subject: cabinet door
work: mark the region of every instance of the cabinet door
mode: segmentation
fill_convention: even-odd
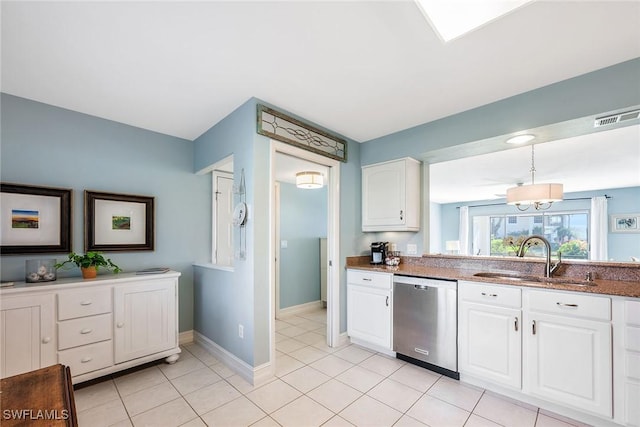
[[[159,279],[147,282],[122,284],[114,287],[115,363],[119,363],[172,348],[177,346],[177,279]]]
[[[601,322],[532,312],[526,318],[527,329],[524,342],[526,389],[530,393],[558,403],[563,403],[589,412],[612,417],[612,377],[611,326],[609,322]]]
[[[406,224],[406,196],[405,187],[406,183],[405,164],[403,160],[400,162],[391,162],[363,168],[362,175],[362,214],[362,227],[389,226],[400,226]]]
[[[520,389],[521,385],[521,310],[465,302],[461,302],[459,314],[460,318],[459,327],[459,368],[461,372],[496,383]]]
[[[386,349],[391,349],[391,292],[388,290],[384,290],[355,285],[348,284],[347,289],[347,322],[348,334],[350,337],[359,339],[385,348]]]
[[[49,295],[2,297],[0,303],[0,377],[7,377],[49,366],[57,363],[56,352],[54,305],[54,294]]]

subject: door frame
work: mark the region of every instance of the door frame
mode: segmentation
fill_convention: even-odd
[[[270,295],[272,299],[270,306],[270,343],[271,361],[275,363],[275,333],[276,297],[275,292],[277,244],[276,237],[277,226],[276,207],[278,193],[275,188],[275,158],[277,153],[285,154],[322,165],[328,168],[327,193],[327,313],[327,343],[331,348],[339,345],[340,310],[340,282],[339,261],[340,253],[339,249],[340,237],[340,162],[275,140],[270,140],[270,177],[269,214],[270,218],[269,257]]]

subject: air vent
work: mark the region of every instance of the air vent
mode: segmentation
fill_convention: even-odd
[[[636,110],[612,115],[600,117],[595,119],[594,127],[599,127],[618,123],[629,120],[638,119],[640,116],[640,110]]]

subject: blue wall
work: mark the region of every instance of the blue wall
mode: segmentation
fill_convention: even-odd
[[[83,207],[83,193],[85,189],[115,193],[155,196],[156,209],[155,227],[156,237],[155,252],[109,252],[110,258],[126,271],[155,266],[168,266],[182,273],[179,289],[179,323],[181,331],[191,330],[193,326],[193,274],[192,263],[205,261],[210,251],[210,233],[201,225],[210,223],[210,201],[200,196],[211,192],[211,179],[193,174],[193,142],[8,95],[1,94],[2,113],[1,180],[5,182],[73,189],[72,215],[73,219],[72,251],[84,252]],[[44,257],[62,259],[66,254],[48,254],[21,256],[1,256],[1,280],[24,280],[25,260]],[[59,276],[80,275],[78,269],[59,271]]]
[[[559,212],[581,210],[590,211],[590,197],[607,195],[611,197],[607,203],[609,215],[614,214],[628,214],[640,212],[640,187],[610,189],[586,192],[565,193],[564,198],[567,200],[553,204],[547,212]],[[445,247],[444,242],[448,240],[458,240],[459,232],[459,206],[469,206],[469,216],[471,221],[473,216],[484,216],[494,214],[518,214],[522,213],[512,206],[506,205],[504,199],[496,200],[474,201],[459,203],[452,203],[439,205],[434,204],[433,208],[439,210],[441,219],[440,225],[441,237],[441,248]],[[628,262],[631,256],[640,256],[640,233],[608,233],[608,255],[610,260]],[[472,206],[485,204],[490,206]],[[585,200],[570,200],[572,199],[587,199]]]
[[[287,248],[280,248],[280,309],[320,300],[320,255],[319,238],[327,236],[327,187],[312,190],[304,189],[298,189],[294,184],[280,183],[280,239],[287,241]]]

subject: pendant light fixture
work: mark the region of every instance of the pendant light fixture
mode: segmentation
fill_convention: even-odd
[[[558,183],[542,184],[535,184],[534,144],[531,145],[531,185],[519,185],[515,187],[507,189],[506,197],[507,199],[507,204],[514,205],[521,211],[525,211],[532,206],[537,210],[544,210],[549,209],[553,202],[561,201],[563,197],[563,185]]]
[[[323,187],[324,183],[323,176],[320,172],[314,171],[305,171],[296,173],[296,185],[298,188],[309,189],[315,189]]]

